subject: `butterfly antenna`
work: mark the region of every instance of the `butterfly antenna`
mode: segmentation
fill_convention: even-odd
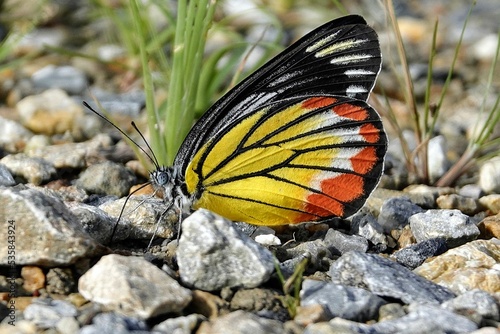
[[[159,168],[158,160],[156,158],[151,148],[140,131],[138,129],[136,125],[132,122],[134,129],[136,129],[139,133],[141,137],[146,143],[147,146],[153,155],[154,159],[153,159],[149,153],[145,150],[127,134],[124,131],[114,124],[106,117],[95,110],[85,101],[82,101],[83,105],[91,111],[102,119],[104,120],[115,128],[135,145],[144,153],[155,166],[157,168]]]
[[[153,163],[154,163],[157,168],[160,166],[160,165],[157,158],[148,142],[143,135],[133,120],[131,123],[131,124],[133,127],[138,133],[145,143],[151,153],[151,154],[154,159]]]
[[[111,244],[116,231],[118,226],[118,224],[123,214],[126,207],[126,205],[131,196],[142,189],[148,186],[152,182],[148,182],[136,189],[127,196],[124,203],[122,207],[119,215],[116,221],[114,226],[109,240],[109,244]]]

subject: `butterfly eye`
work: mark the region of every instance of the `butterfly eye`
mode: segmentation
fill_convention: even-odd
[[[156,186],[160,186],[160,187],[164,186],[168,183],[171,178],[168,171],[164,169],[156,169],[151,175],[151,179]]]

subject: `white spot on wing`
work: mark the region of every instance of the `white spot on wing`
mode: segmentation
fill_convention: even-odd
[[[372,71],[370,71],[363,69],[349,69],[344,72],[344,74],[351,78],[356,77],[361,77],[369,75],[372,75],[376,74]]]
[[[332,58],[330,61],[331,64],[345,65],[354,63],[358,63],[363,62],[373,57],[369,54],[352,54],[350,55],[340,57]]]
[[[351,49],[363,44],[369,40],[365,39],[350,39],[348,40],[342,41],[331,45],[316,53],[315,57],[319,58],[327,56],[332,54],[338,52]]]
[[[307,52],[312,52],[320,48],[325,45],[331,41],[336,38],[336,36],[343,30],[339,30],[334,33],[324,38],[319,40],[315,43],[307,48],[306,51]]]
[[[346,95],[351,98],[356,96],[358,94],[363,94],[368,92],[368,91],[365,87],[358,85],[350,85],[346,90]]]

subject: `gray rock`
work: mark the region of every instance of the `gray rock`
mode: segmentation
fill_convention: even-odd
[[[64,316],[57,323],[54,329],[58,332],[56,333],[65,334],[72,334],[77,333],[80,328],[80,326],[77,320],[73,317]]]
[[[82,106],[67,95],[67,93],[59,89],[49,89],[38,95],[30,95],[19,101],[16,105],[20,118],[21,123],[27,128],[35,133],[50,135],[68,133],[75,134],[79,132],[81,117],[83,115]]]
[[[349,251],[355,251],[366,252],[368,249],[368,243],[367,239],[361,236],[357,235],[351,235],[345,234],[337,230],[330,228],[325,236],[323,240],[324,243],[328,248],[331,253],[337,255],[341,255]]]
[[[96,88],[92,88],[91,94],[87,100],[90,106],[99,111],[99,107],[93,102],[94,98],[97,100],[102,108],[111,114],[116,113],[122,115],[127,115],[133,118],[137,118],[145,104],[145,93],[141,90],[132,91],[121,94],[116,94]]]
[[[39,185],[47,182],[54,178],[56,174],[56,170],[53,165],[41,158],[32,158],[27,156],[26,154],[21,153],[17,154],[8,155],[1,159],[0,161],[13,175],[24,178],[26,181],[35,185]]]
[[[468,333],[477,329],[478,327],[476,324],[465,317],[446,310],[436,305],[422,304],[410,304],[408,314],[400,318],[379,322],[367,327],[363,333],[397,334],[395,333],[416,334],[441,333],[451,334]]]
[[[379,317],[378,321],[383,321],[395,319],[399,318],[406,315],[405,306],[401,304],[397,303],[391,303],[383,305],[382,305],[379,310]]]
[[[38,327],[43,329],[54,328],[59,321],[64,317],[76,317],[77,313],[75,306],[68,302],[62,300],[40,299],[35,299],[33,303],[27,306],[23,313],[25,319],[29,320],[36,324]]]
[[[377,318],[380,306],[387,303],[383,299],[366,290],[358,288],[307,279],[303,281],[300,293],[300,306],[307,306],[317,304],[322,305],[327,312],[330,318],[339,317],[345,319],[363,322]]]
[[[326,258],[332,258],[332,255],[326,245],[319,239],[308,241],[299,243],[298,245],[292,248],[287,249],[286,251],[289,257],[293,258],[307,256],[310,260],[310,264],[313,268],[317,268],[321,267],[322,261]]]
[[[9,152],[18,152],[20,148],[25,147],[26,144],[33,135],[32,133],[19,123],[17,122],[0,116],[0,147]]]
[[[202,324],[196,333],[199,334],[284,334],[283,324],[277,320],[273,320],[260,317],[252,313],[239,310],[216,318],[208,322],[202,323]]]
[[[110,147],[112,144],[112,139],[107,135],[103,135],[101,134],[88,141],[80,143],[69,143],[57,145],[33,147],[26,150],[26,154],[31,157],[38,158],[42,158],[57,168],[73,168],[78,169],[86,167],[91,163],[94,156],[97,156],[97,152],[104,147]]]
[[[311,253],[305,253],[300,255],[284,261],[280,263],[279,264],[279,269],[284,278],[286,279],[292,276],[296,270],[299,264],[306,258],[309,262],[311,258]]]
[[[260,316],[270,319],[281,320],[289,318],[289,313],[283,308],[283,295],[274,289],[256,288],[250,289],[238,289],[234,294],[230,300],[229,309],[232,310],[240,310],[252,312]]]
[[[191,315],[174,318],[172,318],[165,320],[153,327],[153,332],[157,333],[174,334],[189,334],[194,333],[195,330],[202,321],[207,319],[201,315],[197,314],[189,314]]]
[[[61,66],[57,67],[53,65],[48,65],[33,73],[31,78],[35,87],[43,90],[53,88],[58,88],[64,90],[71,95],[80,94],[88,87],[88,82],[84,72],[72,66]]]
[[[83,232],[77,222],[75,216],[71,213],[60,199],[34,189],[29,189],[22,185],[8,188],[0,187],[0,205],[4,219],[0,220],[0,226],[3,231],[15,230],[16,265],[24,265],[55,266],[72,264],[83,258],[95,256],[103,251],[96,242]],[[7,265],[7,243],[0,243],[0,264]],[[15,226],[11,228],[7,226]]]
[[[447,150],[446,139],[443,135],[439,135],[430,139],[428,143],[428,168],[429,176],[431,183],[435,182],[442,176],[443,176],[450,166],[450,163],[447,157]]]
[[[76,291],[76,283],[75,278],[70,268],[52,268],[47,272],[46,279],[46,288],[47,292],[51,294],[68,295],[71,293]]]
[[[435,201],[439,196],[449,194],[455,193],[455,189],[450,187],[438,187],[430,186],[422,184],[412,184],[404,189],[405,195],[409,197],[412,202],[421,207],[427,209],[431,209],[436,208]]]
[[[16,184],[16,183],[12,175],[6,166],[0,163],[0,186],[12,186]]]
[[[469,217],[458,210],[428,210],[428,211],[416,214],[410,217],[410,226],[413,234],[417,242],[435,238],[444,238],[449,248],[457,247],[469,241],[476,239],[480,232],[476,225],[471,221]]]
[[[244,234],[235,229],[231,222],[204,209],[200,209],[182,222],[182,231],[177,252],[177,261],[182,282],[188,286],[209,291],[218,290],[224,287],[256,287],[267,281],[274,270],[274,258],[270,251],[264,248]]]
[[[409,198],[405,197],[397,197],[386,200],[381,207],[380,212],[378,219],[379,224],[382,226],[383,230],[386,234],[389,234],[391,230],[404,228],[408,223],[409,217],[415,214],[423,211],[423,209],[411,202]]]
[[[177,232],[178,219],[176,215],[171,215],[165,212],[166,206],[163,200],[155,197],[145,196],[130,196],[125,206],[126,197],[118,200],[105,202],[98,207],[108,214],[113,220],[113,228],[123,208],[123,213],[118,224],[113,240],[136,239],[150,239],[154,236],[165,238],[172,238]]]
[[[476,199],[455,194],[450,194],[448,195],[442,195],[437,198],[436,203],[440,209],[456,209],[467,215],[474,215],[482,210],[481,206],[478,200]]]
[[[143,320],[133,318],[120,314],[107,312],[109,313],[101,313],[96,315],[92,320],[92,324],[82,327],[78,334],[143,334],[150,333],[146,324]]]
[[[500,158],[496,157],[491,159],[487,161],[480,167],[479,176],[479,184],[482,189],[487,193],[500,193]]]
[[[183,310],[191,300],[192,296],[191,291],[180,286],[178,282],[173,279],[160,269],[148,262],[143,258],[112,254],[104,257],[81,277],[78,284],[79,292],[87,299],[103,305],[108,308],[139,319],[147,319],[159,315]]]
[[[439,255],[443,253],[448,249],[445,240],[442,238],[435,238],[433,239],[429,239],[413,245],[408,246],[398,251],[393,254],[393,258],[399,263],[412,270],[422,264],[426,259],[430,257]]]
[[[107,161],[105,162],[93,165],[86,169],[80,176],[76,182],[76,185],[81,187],[90,193],[100,194],[115,195],[121,197],[127,195],[131,186],[136,183],[136,176],[128,169],[120,164]]]
[[[98,242],[102,244],[105,244],[109,242],[114,226],[116,222],[116,218],[111,217],[104,211],[97,207],[78,202],[68,202],[67,205],[73,214],[77,217],[81,227],[81,229]],[[122,234],[116,233],[114,240],[125,240],[128,235],[124,236]],[[117,236],[123,236],[119,239],[117,237]]]
[[[454,334],[469,333],[477,329],[477,325],[465,317],[446,310],[436,305],[424,304],[413,304],[409,306],[409,313],[401,317],[376,323],[371,325],[355,322],[339,318],[336,318],[327,323],[322,323],[312,324],[306,327],[304,334],[335,334],[339,333],[348,334],[398,334],[402,333],[409,334],[426,334],[430,333],[449,334]]]
[[[419,276],[400,264],[375,254],[368,254],[357,252],[348,252],[342,256],[332,264],[329,272],[333,282],[337,284],[341,284],[356,287],[364,288],[381,297],[388,297],[401,300],[407,304],[414,302],[429,303],[441,303],[454,297],[454,295],[450,290],[425,279]]]
[[[368,325],[340,318],[335,318],[327,322],[313,323],[307,326],[302,334],[361,334],[368,333],[367,329]],[[374,332],[372,334],[379,334]]]
[[[486,194],[484,192],[478,185],[474,184],[467,184],[460,188],[458,194],[462,196],[471,198],[476,199],[478,199]]]
[[[387,248],[388,241],[382,227],[374,216],[370,214],[366,214],[359,212],[352,217],[352,223],[351,230],[352,234],[357,234],[372,242],[373,244],[382,246]]]
[[[479,289],[475,289],[466,292],[453,299],[447,301],[441,306],[451,311],[465,315],[471,312],[478,313],[482,318],[491,319],[495,321],[500,321],[500,313],[499,306],[494,297],[485,291]]]

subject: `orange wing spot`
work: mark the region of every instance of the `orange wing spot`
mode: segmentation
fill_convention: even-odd
[[[323,194],[312,194],[307,197],[308,203],[304,206],[304,210],[308,213],[303,213],[296,216],[293,223],[299,223],[309,221],[317,221],[319,216],[320,217],[342,216],[344,212],[344,205],[328,197]]]
[[[371,170],[377,161],[377,159],[375,147],[366,147],[357,154],[350,159],[353,167],[354,172],[362,174],[366,174]]]
[[[365,124],[360,127],[360,135],[362,135],[365,141],[369,143],[375,143],[379,141],[380,137],[380,131],[373,124],[369,123]]]
[[[359,106],[353,105],[348,103],[344,103],[336,106],[332,108],[333,112],[342,117],[348,118],[354,120],[362,121],[368,118],[368,114],[367,110]]]
[[[332,104],[336,102],[338,100],[337,99],[329,97],[315,97],[306,100],[302,103],[302,107],[306,109],[315,109],[327,106]]]
[[[336,177],[324,180],[321,183],[321,190],[324,194],[318,194],[314,193],[307,196],[307,203],[303,209],[308,212],[297,216],[295,223],[301,222],[318,220],[318,217],[333,217],[331,216],[343,217],[345,210],[344,203],[347,203],[357,199],[363,195],[364,182],[362,177],[356,175],[344,174]]]
[[[357,175],[347,174],[343,174],[333,178],[323,180],[321,183],[321,190],[326,194],[342,202],[349,202],[354,200],[358,198],[363,195],[364,181],[362,177]]]

